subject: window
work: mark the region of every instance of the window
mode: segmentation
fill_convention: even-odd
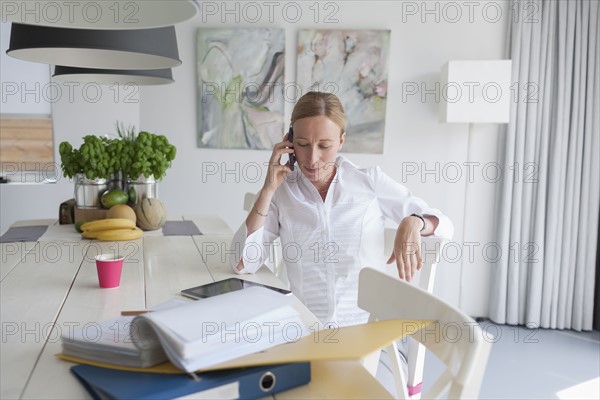
[[[4,182],[8,181],[12,183],[55,182],[58,171],[55,163],[54,156],[51,109],[51,101],[54,87],[50,80],[50,65],[36,63],[19,60],[5,55],[9,46],[10,32],[10,23],[0,23],[1,27],[0,43],[0,67],[1,86],[0,133],[0,172]]]

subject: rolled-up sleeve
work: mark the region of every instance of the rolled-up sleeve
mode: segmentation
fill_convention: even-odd
[[[434,232],[434,236],[450,240],[453,236],[454,232],[454,226],[450,219],[440,211],[431,207],[423,200],[413,195],[407,188],[390,177],[382,171],[379,167],[374,167],[370,172],[381,209],[384,215],[399,224],[403,218],[412,214],[416,214],[434,216],[438,218],[439,222]]]
[[[250,273],[255,273],[264,264],[274,272],[274,263],[270,256],[271,252],[271,247],[274,241],[279,235],[278,210],[277,206],[271,201],[268,213],[263,226],[248,236],[247,231],[246,222],[244,221],[235,234],[233,238],[231,248],[235,250],[230,253],[229,261],[233,271],[239,274]],[[244,268],[240,271],[236,267],[240,260],[243,260]]]

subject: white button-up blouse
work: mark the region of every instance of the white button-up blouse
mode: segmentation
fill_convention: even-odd
[[[265,262],[272,270],[272,263],[269,259],[270,248],[276,238],[280,236],[283,258],[285,262],[292,292],[325,324],[332,323],[342,326],[367,322],[368,314],[357,306],[358,280],[359,271],[366,266],[383,269],[388,255],[384,255],[384,222],[387,217],[397,224],[405,217],[414,213],[437,216],[440,221],[433,235],[450,239],[453,234],[453,226],[450,220],[439,211],[431,208],[422,200],[412,195],[408,189],[383,173],[379,167],[359,168],[341,155],[335,160],[338,168],[324,202],[317,190],[298,168],[289,174],[273,196],[263,227],[247,236],[245,221],[233,237],[232,248],[237,250],[229,260],[236,273],[255,273]],[[239,271],[234,267],[243,256],[244,269]]]

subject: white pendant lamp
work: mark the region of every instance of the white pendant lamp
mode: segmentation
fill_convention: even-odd
[[[105,30],[103,29],[141,29],[170,26],[192,18],[198,13],[198,7],[195,1],[181,0],[143,0],[135,1],[129,0],[91,1],[84,0],[74,1],[56,1],[23,0],[19,1],[3,1],[0,11],[1,21],[56,27]]]

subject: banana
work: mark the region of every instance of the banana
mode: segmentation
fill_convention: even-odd
[[[123,229],[128,228],[130,229],[135,228],[136,224],[132,220],[123,218],[109,218],[105,219],[97,220],[89,222],[82,225],[81,228],[84,232],[89,231],[100,231],[118,229]]]
[[[102,232],[100,231],[83,231],[82,233],[82,237],[88,239],[96,239],[99,232]]]
[[[115,229],[105,230],[97,232],[96,239],[103,241],[115,241],[134,240],[139,238],[143,236],[143,231],[138,228],[131,229]]]

